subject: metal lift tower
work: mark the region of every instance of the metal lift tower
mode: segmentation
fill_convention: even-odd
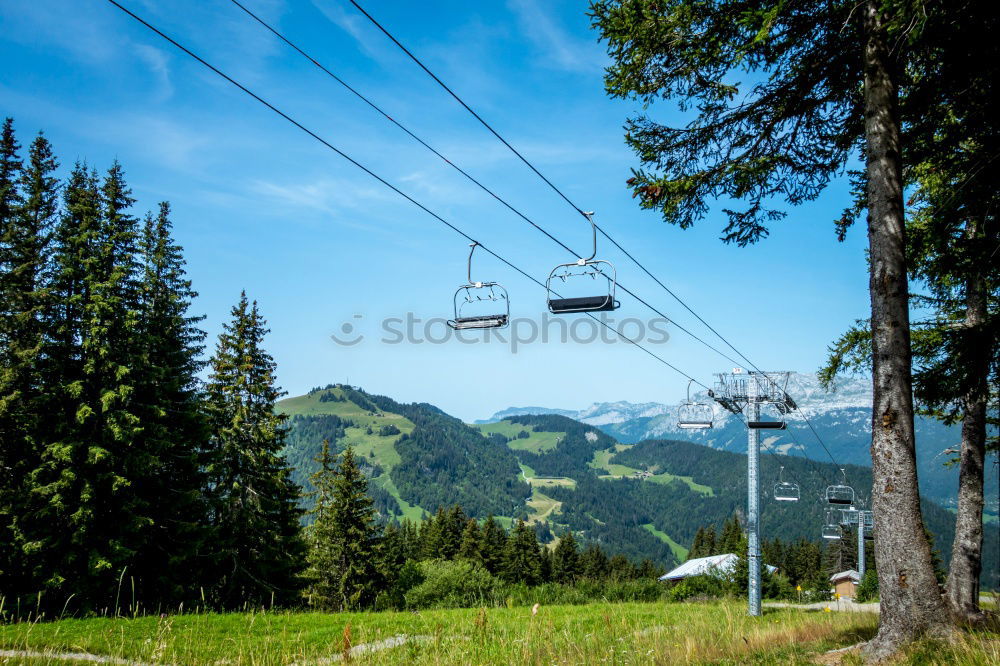
[[[760,408],[762,404],[772,405],[782,416],[797,407],[786,391],[790,372],[749,372],[736,367],[732,372],[719,374],[719,382],[711,395],[722,407],[735,414],[744,414],[748,427],[748,495],[747,514],[749,575],[748,606],[749,616],[761,616],[761,575],[759,489],[759,460],[760,446],[758,430],[763,427],[784,428],[784,423],[771,424],[760,421]]]

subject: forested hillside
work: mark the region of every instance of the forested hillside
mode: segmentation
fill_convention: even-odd
[[[699,527],[714,525],[719,528],[733,515],[742,516],[746,505],[746,456],[679,440],[651,440],[624,445],[596,427],[559,415],[513,415],[502,421],[469,427],[428,404],[402,404],[346,386],[329,386],[279,403],[279,408],[292,416],[286,457],[296,469],[295,478],[306,484],[323,439],[329,439],[338,451],[352,445],[366,474],[373,480],[368,489],[384,519],[417,519],[442,507],[460,504],[470,516],[483,519],[492,514],[508,527],[517,518],[525,519],[543,541],[554,543],[557,536],[571,530],[585,543],[594,543],[636,561],[648,558],[667,568],[684,560]],[[763,539],[806,539],[818,543],[827,505],[822,498],[827,486],[843,478],[836,466],[796,456],[763,455],[761,469]],[[925,499],[924,518],[944,559],[948,558],[954,531],[953,514]],[[796,503],[772,501],[770,495],[784,464],[784,479],[801,484],[802,500]],[[852,465],[844,468],[849,482],[865,500],[870,493],[871,469]],[[996,578],[997,542],[995,533],[987,539],[987,583]]]

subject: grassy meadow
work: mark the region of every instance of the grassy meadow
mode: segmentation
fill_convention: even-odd
[[[342,659],[345,647],[354,647],[351,662],[370,664],[480,664],[809,663],[811,657],[828,649],[849,646],[873,634],[876,617],[866,613],[831,613],[769,608],[763,618],[749,619],[741,602],[703,604],[628,603],[541,607],[535,616],[528,607],[371,613],[302,613],[192,614],[161,617],[70,619],[52,622],[14,624],[0,627],[0,649],[53,653],[82,652],[145,663],[198,664],[303,664]],[[63,663],[53,658],[20,657],[7,663]],[[391,645],[398,636],[408,637],[402,644],[368,652],[361,644]]]
[[[1,664],[66,664],[96,661],[88,655],[98,655],[104,663],[224,665],[319,664],[346,661],[369,664],[862,664],[856,651],[827,652],[855,645],[875,635],[877,614],[766,607],[763,618],[748,618],[742,600],[700,603],[596,603],[584,605],[541,606],[535,615],[529,607],[434,610],[415,612],[343,613],[294,612],[204,613],[146,617],[70,619],[0,626],[0,656]],[[1000,664],[1000,626],[990,631],[966,633],[950,644],[924,640],[910,647],[897,664]],[[13,656],[11,650],[35,655]]]

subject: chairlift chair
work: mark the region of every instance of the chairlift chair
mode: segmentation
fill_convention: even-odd
[[[688,385],[687,401],[678,407],[678,415],[677,426],[681,429],[709,429],[713,427],[714,411],[711,405],[707,403],[692,401],[690,394],[692,379]]]
[[[748,428],[755,429],[785,430],[787,426],[785,421],[782,417],[774,421],[764,421],[760,420],[748,421],[747,424]]]
[[[829,540],[838,540],[842,538],[842,534],[840,520],[839,511],[835,510],[827,510],[825,521],[821,531],[822,537]]]
[[[842,468],[841,471],[844,476],[844,484],[836,484],[828,486],[826,493],[827,502],[830,504],[845,505],[853,505],[855,500],[855,494],[853,488],[846,484],[846,474]]]
[[[867,540],[874,540],[874,523],[873,512],[869,510],[864,510],[862,514],[864,537]]]
[[[779,481],[775,485],[773,489],[773,496],[776,501],[798,501],[800,498],[800,489],[797,483],[787,482],[783,482],[783,471],[784,467],[782,466],[779,472]]]
[[[471,264],[473,254],[479,243],[475,241],[470,244],[467,268],[468,283],[459,287],[454,294],[454,318],[447,321],[448,325],[455,330],[488,329],[505,328],[509,323],[509,297],[504,287],[495,282],[473,282],[471,278]],[[499,302],[503,304],[503,311],[497,312]]]
[[[616,270],[611,262],[595,259],[597,248],[596,226],[593,221],[593,212],[583,213],[591,224],[593,237],[593,251],[589,258],[580,258],[576,262],[561,264],[552,269],[546,282],[548,310],[554,314],[562,314],[613,311],[621,305],[615,298],[616,284]],[[605,287],[597,295],[563,297],[553,289],[553,281],[557,279],[561,283],[578,285],[581,279],[588,276]]]

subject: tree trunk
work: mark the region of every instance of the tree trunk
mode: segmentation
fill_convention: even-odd
[[[987,404],[988,397],[987,386],[991,355],[989,342],[985,333],[987,309],[984,277],[978,273],[970,276],[966,282],[966,298],[965,339],[960,341],[966,356],[967,388],[963,398],[963,416],[959,476],[959,488],[955,538],[953,543],[952,556],[946,588],[946,598],[956,619],[975,623],[983,620],[984,616],[979,606],[980,577],[982,565],[985,449]],[[966,238],[974,243],[978,232],[978,224],[972,220],[966,227]]]
[[[911,374],[911,358],[902,184],[900,129],[897,106],[898,95],[878,2],[870,0],[864,5],[864,93],[867,158],[871,317],[873,355],[872,492],[876,534],[875,555],[880,584],[881,614],[878,634],[866,647],[866,658],[876,661],[888,658],[904,644],[925,633],[946,634],[951,623],[934,574],[929,543],[923,529],[916,469]]]

